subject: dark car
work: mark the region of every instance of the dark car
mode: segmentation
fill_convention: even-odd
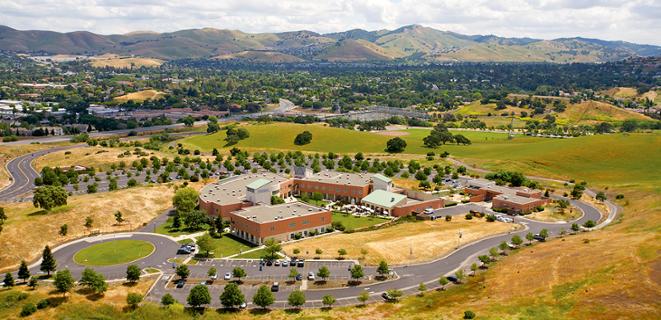
[[[533,239],[539,241],[543,241],[541,242],[545,241],[545,238],[543,237],[539,234],[535,234],[533,237]]]
[[[397,301],[397,299],[396,298],[389,295],[388,292],[385,292],[382,294],[382,298],[387,301],[391,302],[392,301]]]
[[[304,267],[304,260],[298,260],[297,263],[297,267]]]
[[[296,281],[300,281],[304,278],[303,277],[301,274],[297,274],[295,278]]]
[[[185,281],[183,280],[179,280],[178,282],[177,280],[176,287],[177,288],[183,288],[185,284]]]
[[[279,290],[279,282],[274,282],[272,286],[271,287],[271,291],[274,292],[278,292]]]
[[[449,276],[445,278],[447,279],[447,280],[453,283],[458,283],[458,279],[454,276]]]
[[[267,266],[272,266],[273,265],[273,261],[271,260],[267,260],[266,263]]]

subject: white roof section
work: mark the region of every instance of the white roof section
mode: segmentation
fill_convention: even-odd
[[[361,202],[373,205],[378,207],[390,209],[398,205],[407,198],[406,195],[391,192],[383,190],[374,190],[374,191],[361,200]]]

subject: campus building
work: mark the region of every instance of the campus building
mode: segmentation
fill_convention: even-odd
[[[529,213],[536,207],[545,205],[549,200],[542,198],[542,191],[523,187],[510,187],[497,185],[492,181],[481,179],[472,179],[466,182],[467,187],[463,190],[470,195],[470,202],[492,201],[492,209],[499,210],[506,210],[512,213]]]
[[[210,215],[216,215],[230,222],[232,233],[248,241],[259,244],[269,237],[284,241],[325,232],[331,223],[332,216],[329,210],[296,201],[295,196],[317,196],[325,199],[364,206],[373,209],[375,213],[397,217],[422,212],[427,209],[437,209],[443,207],[443,199],[406,190],[395,190],[391,179],[380,174],[364,174],[327,171],[315,173],[304,167],[294,167],[294,177],[285,177],[269,172],[246,174],[227,178],[206,186],[200,191],[199,207]],[[271,205],[273,196],[284,199],[286,203]]]

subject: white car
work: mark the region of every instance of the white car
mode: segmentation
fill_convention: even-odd
[[[315,280],[315,276],[314,272],[309,272],[308,275],[307,279],[311,281],[314,281]]]
[[[210,279],[213,280],[217,280],[218,276],[217,274],[214,274],[210,276]]]
[[[224,279],[225,280],[230,280],[231,278],[231,273],[227,272],[226,274],[225,272]]]

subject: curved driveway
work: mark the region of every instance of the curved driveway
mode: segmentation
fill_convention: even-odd
[[[76,145],[74,146],[65,146],[42,150],[23,155],[13,159],[7,163],[6,168],[12,179],[12,183],[0,191],[0,201],[16,201],[20,196],[30,192],[35,188],[34,181],[40,174],[32,167],[32,161],[37,158],[53,152],[83,146],[81,145]]]
[[[150,233],[137,233],[122,233],[94,236],[73,241],[57,247],[53,249],[53,254],[57,262],[57,270],[69,269],[74,277],[78,279],[86,267],[75,262],[73,258],[78,251],[91,245],[117,240],[141,240],[149,242],[153,244],[155,249],[149,256],[132,262],[108,266],[97,266],[91,267],[96,271],[104,274],[107,279],[124,279],[126,276],[126,269],[129,264],[137,264],[141,269],[149,267],[163,269],[168,265],[167,260],[175,256],[179,244],[170,237],[162,235]],[[29,267],[32,274],[42,274],[39,268],[41,259]]]

